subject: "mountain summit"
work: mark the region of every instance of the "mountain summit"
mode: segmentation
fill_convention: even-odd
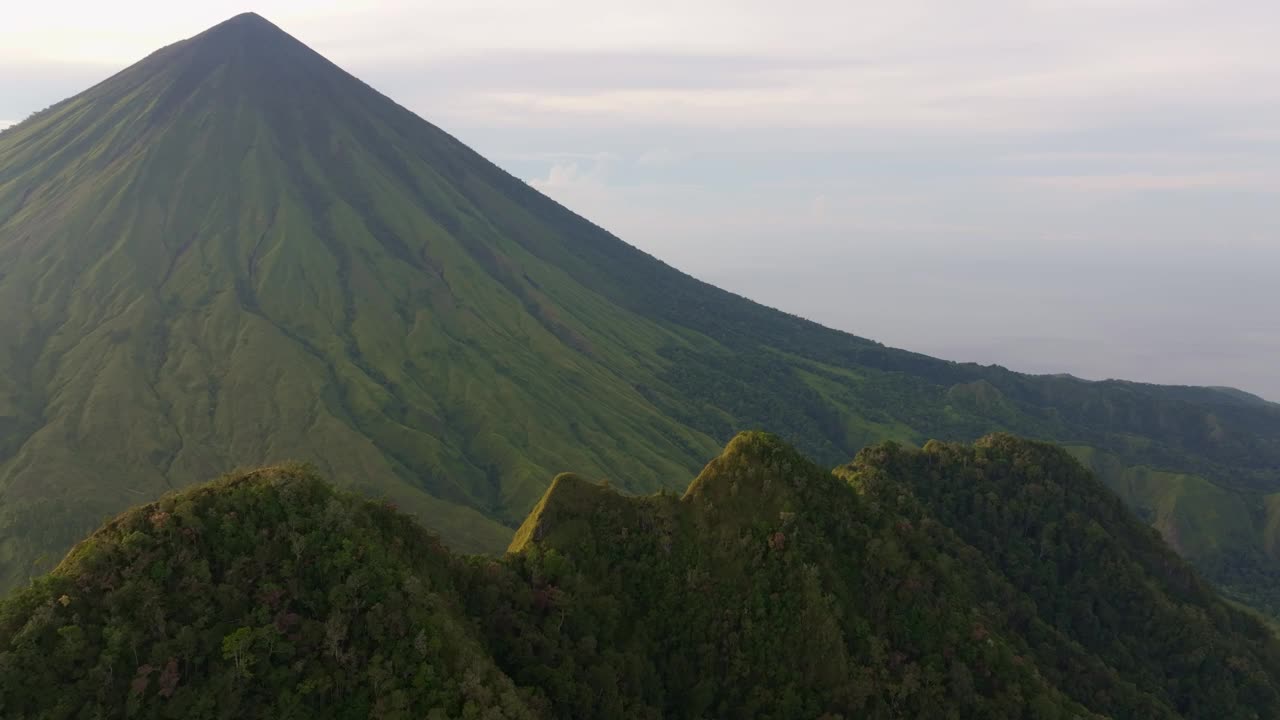
[[[1067,443],[1214,579],[1263,604],[1280,576],[1266,551],[1267,495],[1280,487],[1280,408],[1223,391],[1031,376],[901,352],[758,305],[683,275],[550,200],[251,13],[169,47],[0,135],[0,405],[0,584],[12,584],[45,567],[108,514],[237,466],[298,458],[414,513],[462,550],[500,550],[556,473],[568,469],[641,492],[688,474],[739,428],[767,427],[829,465],[878,440],[972,439],[996,429]]]
[[[295,45],[305,47],[302,43],[293,38],[280,28],[256,12],[249,11],[232,17],[187,40],[179,45],[201,46],[218,45],[228,49],[237,49],[252,45],[262,46],[271,43],[286,40]]]

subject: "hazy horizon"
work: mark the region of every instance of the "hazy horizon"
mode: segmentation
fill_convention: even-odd
[[[877,341],[954,360],[996,363],[1021,371],[1177,384],[1226,385],[1280,401],[1280,317],[1280,212],[1280,77],[1266,28],[1280,26],[1280,7],[1254,1],[1207,9],[1195,3],[1153,0],[1072,3],[983,0],[963,8],[937,2],[908,2],[899,7],[810,1],[784,12],[770,4],[708,2],[693,10],[665,1],[623,11],[584,2],[530,3],[495,17],[489,3],[374,2],[357,9],[321,11],[290,0],[260,3],[254,10],[514,174],[625,240],[704,280],[770,305]],[[164,45],[191,35],[244,9],[219,1],[191,9],[127,1],[105,8],[89,4],[15,9],[0,33],[0,118],[20,118],[81,91]]]

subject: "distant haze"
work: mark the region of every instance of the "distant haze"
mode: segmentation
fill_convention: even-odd
[[[1280,68],[1274,52],[1280,4],[1259,0],[1213,3],[1184,0],[1012,0],[778,3],[737,0],[631,3],[380,0],[336,11],[296,0],[181,5],[129,1],[24,4],[8,9],[0,35],[0,118],[19,118],[65,98],[155,49],[251,8],[520,177],[616,234],[694,275],[776,307],[894,345],[953,359],[995,363],[1026,371],[1239,387],[1280,401]]]

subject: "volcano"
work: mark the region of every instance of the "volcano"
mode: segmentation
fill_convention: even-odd
[[[1029,375],[902,352],[762,306],[681,273],[550,200],[257,15],[245,14],[156,52],[128,69],[0,134],[0,585],[11,586],[46,568],[107,515],[238,467],[295,459],[415,515],[460,551],[499,551],[560,470],[606,478],[623,492],[649,492],[689,475],[739,430],[764,427],[827,465],[844,462],[873,441],[970,440],[1004,430],[1065,444],[1222,586],[1248,599],[1269,598],[1280,572],[1267,547],[1268,495],[1280,489],[1280,407],[1235,391]]]

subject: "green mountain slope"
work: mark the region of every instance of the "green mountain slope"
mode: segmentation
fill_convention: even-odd
[[[835,465],[873,441],[970,440],[998,429],[1072,445],[1138,508],[1176,508],[1148,514],[1183,553],[1236,594],[1263,606],[1280,607],[1280,567],[1272,554],[1272,494],[1280,491],[1280,408],[1234,391],[1028,376],[898,351],[763,307],[683,275],[547,199],[255,15],[244,15],[158,52],[98,85],[0,134],[0,411],[0,586],[11,586],[48,567],[70,544],[122,508],[241,465],[300,459],[419,516],[460,550],[499,550],[556,473],[571,467],[631,492],[648,492],[690,472],[737,430],[760,427],[776,431],[822,462]],[[1215,503],[1186,502],[1192,489]]]
[[[877,445],[833,476],[769,435],[740,434],[684,493],[629,498],[571,475],[559,475],[519,530],[505,559],[453,556],[411,519],[385,506],[335,492],[301,466],[243,473],[125,513],[79,545],[54,572],[0,602],[0,715],[20,719],[80,716],[205,717],[882,718],[1267,718],[1280,713],[1280,645],[1259,622],[1226,604],[1116,498],[1060,449],[999,435],[971,447],[935,444],[919,452]]]

